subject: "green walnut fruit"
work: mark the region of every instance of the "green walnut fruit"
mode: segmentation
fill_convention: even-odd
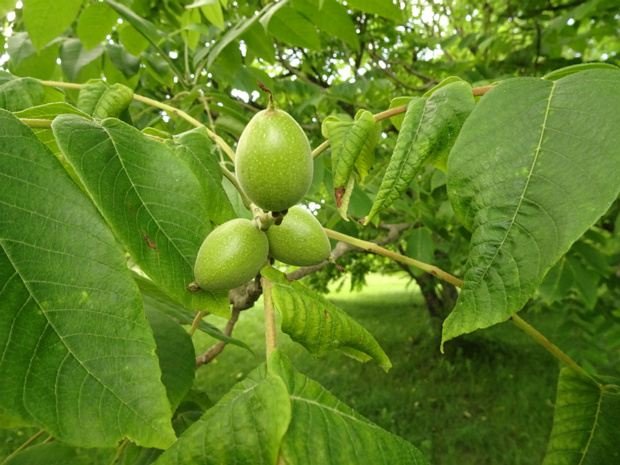
[[[237,148],[235,165],[236,175],[242,190],[252,202],[265,211],[283,211],[300,202],[308,191],[313,178],[313,162],[310,145],[304,132],[294,119],[286,112],[278,110],[270,103],[269,107],[254,116],[241,134]]]
[[[266,233],[269,240],[269,254],[275,259],[286,264],[298,266],[310,266],[319,264],[329,257],[331,250],[330,242],[322,226],[312,213],[301,207],[296,206],[289,209],[281,224],[277,226],[271,226]]]
[[[257,275],[267,258],[269,248],[267,236],[255,226],[253,222],[246,219],[234,219],[222,224],[213,230],[205,239],[198,253],[194,270],[195,280],[202,289],[215,292],[229,290],[239,286],[249,281]]]

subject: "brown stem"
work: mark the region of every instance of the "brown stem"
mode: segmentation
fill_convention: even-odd
[[[210,347],[207,351],[200,355],[196,357],[196,368],[209,363],[213,360],[223,351],[227,344],[227,342],[223,341],[218,341],[217,343]],[[230,337],[234,328],[235,324],[237,323],[240,312],[240,310],[234,307],[231,313],[231,317],[228,321],[224,331],[225,335]]]

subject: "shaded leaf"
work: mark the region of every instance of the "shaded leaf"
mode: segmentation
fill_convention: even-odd
[[[123,46],[116,44],[111,44],[109,43],[105,45],[106,55],[113,64],[117,68],[122,72],[124,76],[128,79],[137,74],[140,69],[140,59],[127,52]]]
[[[359,116],[357,120],[353,122],[346,122],[340,121],[333,117],[329,117],[322,123],[322,134],[329,140],[332,153],[332,167],[334,175],[333,185],[335,190],[343,188],[348,181],[357,160],[367,141],[374,134],[375,121],[373,115],[368,111],[363,111]]]
[[[40,50],[53,39],[63,33],[73,22],[77,15],[82,3],[82,0],[65,0],[58,2],[52,2],[48,0],[28,0],[24,2],[23,11],[23,18],[25,27],[35,48]]]
[[[89,81],[81,87],[77,104],[78,109],[97,118],[118,117],[122,112],[128,108],[133,99],[133,91],[124,85],[120,84],[110,85],[106,82],[98,79]]]
[[[13,112],[25,109],[43,103],[45,95],[43,87],[38,80],[29,77],[23,78],[16,78],[9,73],[5,71],[0,70],[0,108]]]
[[[459,80],[438,88],[426,99],[415,99],[410,102],[391,158],[374,204],[366,220],[371,221],[374,216],[388,207],[403,194],[423,166],[431,163],[445,170],[448,155],[464,122],[476,104],[469,84]]]
[[[534,292],[549,269],[570,247],[608,208],[619,192],[618,175],[620,167],[620,71],[589,70],[554,81],[529,78],[509,79],[498,84],[482,98],[465,124],[450,156],[448,171],[448,193],[455,213],[472,235],[463,286],[456,307],[444,323],[443,340],[502,322],[521,309]]]
[[[21,451],[5,463],[5,465],[65,465],[70,463],[72,465],[86,465],[87,461],[86,457],[77,455],[75,448],[62,443],[58,441],[36,444]]]
[[[368,137],[366,139],[358,157],[355,162],[355,167],[360,176],[362,182],[368,175],[374,164],[375,160],[375,147],[381,137],[382,127],[381,122],[376,122]],[[359,110],[355,118],[356,122],[361,117],[364,110]]]
[[[585,267],[578,258],[572,257],[567,257],[566,262],[574,277],[574,283],[579,295],[581,296],[587,307],[591,310],[595,308],[598,297],[598,293],[600,277],[599,275],[588,270]]]
[[[389,109],[397,108],[404,105],[408,105],[410,101],[415,100],[421,100],[423,97],[397,97],[390,102]],[[405,117],[405,112],[393,116],[389,118],[396,129],[399,131],[401,130],[401,127]]]
[[[74,81],[76,80],[82,68],[93,61],[100,57],[104,50],[103,46],[94,47],[90,52],[86,50],[79,39],[72,38],[64,41],[60,49],[61,68],[69,80]]]
[[[287,465],[338,465],[342,464],[355,465],[377,464],[428,465],[422,454],[411,444],[399,437],[390,433],[371,422],[339,400],[318,383],[297,372],[286,358],[279,350],[274,350],[268,361],[269,371],[283,378],[290,395],[292,413],[290,423],[282,441],[281,454]]]
[[[204,197],[209,200],[205,206],[208,212],[210,219],[218,225],[237,217],[235,212],[222,185],[222,172],[217,154],[214,150],[215,145],[204,127],[200,127],[181,134],[174,136],[174,147],[176,155],[188,165],[200,183],[204,191]]]
[[[163,290],[189,309],[207,311],[229,318],[229,307],[227,293],[191,292],[185,287],[193,281],[193,268],[198,250],[204,239],[212,229],[205,206],[208,202],[199,183],[186,165],[176,157],[166,145],[151,139],[134,128],[114,119],[103,120],[100,125],[72,115],[61,115],[51,124],[59,146],[72,165],[99,209],[117,236],[143,271]]]
[[[121,438],[127,437],[141,445],[166,448],[175,440],[170,421],[171,412],[160,377],[152,333],[144,316],[139,292],[128,271],[122,251],[90,201],[72,181],[48,149],[12,114],[0,110],[0,175],[3,187],[0,191],[0,299],[4,308],[0,315],[0,349],[4,355],[0,361],[0,418],[37,424],[63,442],[84,447],[114,447]]]
[[[289,282],[283,273],[267,265],[261,270],[261,274],[271,282],[272,287],[271,291],[274,304],[282,316],[281,329],[295,341],[301,344],[314,356],[320,357],[333,350],[340,349],[347,355],[363,362],[373,359],[386,371],[391,368],[391,364],[387,356],[372,335],[343,311],[321,296],[298,282]]]
[[[276,464],[280,448],[280,444],[289,424],[291,412],[289,396],[283,381],[280,377],[267,373],[264,363],[255,370],[243,381],[239,383],[184,433],[172,447],[163,453],[155,463],[159,465],[181,465],[199,463],[209,465],[229,464],[252,465],[259,463]]]
[[[178,302],[174,300],[162,291],[150,280],[134,272],[133,276],[142,294],[145,309],[153,308],[158,311],[162,312],[184,324],[191,325],[194,319],[194,315],[188,312]],[[227,336],[218,328],[207,321],[203,318],[198,325],[197,329],[216,339],[241,347],[253,353],[250,347],[240,340]]]
[[[566,261],[566,257],[562,257],[549,271],[545,276],[538,290],[543,299],[548,304],[561,300],[567,297],[574,281],[573,273]]]
[[[77,25],[77,35],[86,50],[91,50],[103,42],[111,31],[113,27],[117,22],[118,15],[110,6],[103,2],[95,2],[86,6],[80,15]]]
[[[186,330],[164,313],[151,306],[145,306],[145,314],[152,329],[156,345],[156,351],[162,375],[161,380],[165,387],[172,411],[176,410],[182,400],[192,387],[196,366],[196,356],[192,340]]]
[[[431,231],[425,227],[420,227],[412,230],[407,240],[406,252],[406,256],[428,264],[433,264],[434,258],[435,244],[433,240]],[[411,272],[416,276],[420,276],[425,273],[424,271],[414,267],[410,267]]]
[[[582,378],[570,368],[562,368],[559,379],[553,426],[543,465],[589,465],[619,463],[620,457],[620,380],[608,377],[599,377],[600,385],[596,385],[592,380]]]

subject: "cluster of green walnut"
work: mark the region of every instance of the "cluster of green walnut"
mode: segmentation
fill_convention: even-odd
[[[309,142],[302,129],[288,113],[275,109],[271,100],[269,107],[255,115],[244,130],[239,140],[235,162],[235,171],[241,189],[254,205],[260,208],[259,213],[270,212],[276,223],[266,228],[259,222],[238,218],[222,224],[213,230],[205,239],[198,253],[194,271],[196,283],[204,290],[215,292],[233,289],[253,279],[265,263],[269,256],[283,263],[296,266],[309,266],[318,264],[328,259],[331,249],[328,237],[321,225],[312,213],[302,207],[295,205],[301,201],[309,189],[313,174],[313,160]]]

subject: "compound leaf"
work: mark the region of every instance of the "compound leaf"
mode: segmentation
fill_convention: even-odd
[[[374,134],[375,121],[373,115],[368,111],[362,111],[356,121],[350,122],[340,121],[333,117],[329,117],[323,122],[322,129],[323,135],[329,140],[332,153],[332,165],[334,176],[333,182],[338,206],[340,206],[341,198],[344,193],[351,174],[357,160],[365,146],[367,140]]]
[[[171,412],[162,383],[151,330],[144,316],[140,294],[128,271],[123,253],[92,203],[72,181],[52,154],[25,125],[10,113],[0,110],[0,176],[3,186],[0,190],[0,338],[0,416],[3,424],[27,423],[39,426],[62,441],[83,447],[114,447],[120,439],[127,437],[141,445],[166,448],[176,439],[170,422]]]
[[[620,458],[620,380],[607,377],[598,378],[598,385],[591,380],[582,377],[569,368],[562,368],[559,378],[553,426],[543,465],[589,465],[619,463]]]
[[[166,145],[150,138],[134,128],[118,120],[109,118],[99,124],[73,115],[61,115],[54,120],[52,127],[60,149],[73,167],[95,203],[119,239],[143,271],[164,291],[192,311],[198,309],[229,317],[228,293],[191,292],[185,287],[194,280],[193,268],[198,250],[212,228],[205,206],[209,200],[192,172]]]
[[[270,372],[279,376],[284,380],[290,396],[292,414],[290,423],[282,441],[281,454],[287,465],[338,465],[342,464],[357,465],[374,464],[427,465],[422,453],[411,444],[401,438],[386,431],[365,418],[339,400],[318,383],[297,372],[279,350],[275,350],[269,358],[268,365]]]
[[[413,99],[409,104],[397,140],[396,145],[380,187],[374,204],[365,222],[370,222],[376,214],[387,208],[404,193],[413,179],[424,165],[433,164],[445,170],[448,155],[464,122],[474,107],[475,101],[469,84],[461,80],[437,87],[427,99]]]
[[[509,79],[496,86],[482,98],[465,124],[449,157],[447,180],[448,195],[456,214],[472,235],[462,290],[455,308],[443,324],[443,341],[504,321],[520,310],[535,291],[548,271],[568,250],[573,243],[604,214],[619,194],[620,152],[620,72],[609,70],[588,70],[553,81],[530,78]]]
[[[371,334],[348,315],[326,299],[312,291],[299,282],[289,282],[284,274],[268,266],[262,269],[261,274],[271,282],[271,291],[274,304],[282,316],[281,327],[282,331],[304,347],[313,355],[319,357],[333,350],[339,349],[347,355],[363,362],[374,359],[386,372],[392,367],[388,357]]]

